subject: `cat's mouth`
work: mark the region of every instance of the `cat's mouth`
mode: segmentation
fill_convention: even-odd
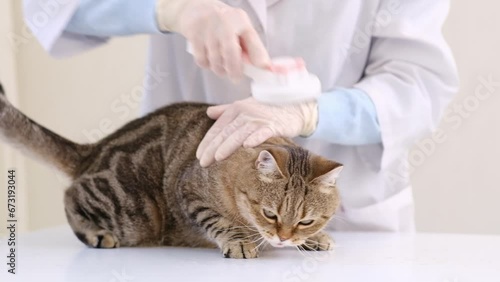
[[[282,248],[288,246],[290,246],[282,242],[276,243],[270,242],[273,247]]]
[[[274,247],[278,248],[291,247],[295,247],[302,244],[303,243],[299,242],[303,240],[291,240],[293,239],[281,240],[277,237],[279,236],[275,236],[271,238],[268,238],[270,237],[265,238],[269,244],[270,244]]]
[[[292,235],[287,238],[281,238],[274,232],[267,230],[262,230],[258,227],[257,230],[262,239],[264,239],[267,243],[276,248],[292,247],[296,247],[301,245],[305,243],[305,240]]]

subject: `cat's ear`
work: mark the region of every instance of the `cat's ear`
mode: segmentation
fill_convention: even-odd
[[[335,186],[337,180],[340,174],[343,169],[343,165],[339,163],[321,158],[317,158],[313,162],[313,171],[311,179],[311,182],[319,183],[326,187],[331,187]]]
[[[259,154],[257,159],[255,162],[255,166],[258,171],[260,175],[261,180],[268,182],[274,179],[278,178],[282,178],[285,176],[280,168],[284,166],[283,165],[286,160],[279,150],[262,150]]]
[[[323,184],[329,186],[334,186],[340,174],[343,169],[343,166],[341,165],[324,174],[314,179],[313,181],[319,181]]]

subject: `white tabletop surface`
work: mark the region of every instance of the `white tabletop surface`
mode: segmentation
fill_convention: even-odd
[[[17,275],[7,274],[6,258],[7,252],[5,239],[1,243],[1,264],[0,281],[51,281],[128,282],[151,281],[250,281],[255,282],[274,281],[361,281],[386,281],[465,282],[500,281],[500,236],[489,236],[434,234],[346,233],[333,233],[337,246],[334,252],[308,253],[304,255],[293,249],[266,249],[258,259],[244,260],[224,259],[217,249],[164,248],[123,248],[108,250],[87,248],[79,242],[68,227],[62,227],[35,232],[18,238]]]

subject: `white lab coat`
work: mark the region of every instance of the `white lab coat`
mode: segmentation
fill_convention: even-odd
[[[295,56],[304,58],[309,70],[320,78],[324,92],[339,87],[355,87],[365,91],[375,104],[382,133],[383,144],[360,146],[342,146],[318,140],[298,140],[308,149],[344,164],[345,168],[339,181],[342,203],[337,219],[332,221],[331,227],[340,230],[414,231],[413,203],[407,163],[408,151],[417,140],[435,128],[446,106],[456,91],[458,83],[455,65],[450,51],[441,34],[441,27],[449,9],[449,0],[314,0],[225,0],[230,5],[240,7],[247,11],[271,56]],[[186,52],[186,40],[177,33],[151,36],[149,66],[153,71],[148,72],[147,93],[143,108],[146,112],[177,101],[202,101],[212,103],[226,103],[250,96],[249,82],[236,85],[196,66],[191,55]],[[78,4],[78,0],[63,0],[59,10],[43,28],[38,28],[30,21],[41,9],[37,0],[25,0],[25,16],[39,41],[53,56],[66,56],[78,53],[105,43],[108,39],[71,34],[62,31]],[[158,70],[170,74],[166,77],[153,75]]]

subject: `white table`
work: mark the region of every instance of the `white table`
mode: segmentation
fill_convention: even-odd
[[[19,249],[18,256],[18,274],[12,275],[6,273],[6,241],[2,240],[0,250],[1,264],[0,281],[39,281],[101,282],[178,281],[250,281],[255,282],[278,281],[384,281],[467,282],[500,281],[500,236],[483,236],[432,234],[334,233],[337,244],[336,250],[331,253],[308,253],[304,255],[293,249],[268,249],[258,259],[246,260],[224,259],[216,249],[162,248],[122,248],[109,250],[99,249],[90,249],[81,244],[67,226],[33,233],[18,238]]]

